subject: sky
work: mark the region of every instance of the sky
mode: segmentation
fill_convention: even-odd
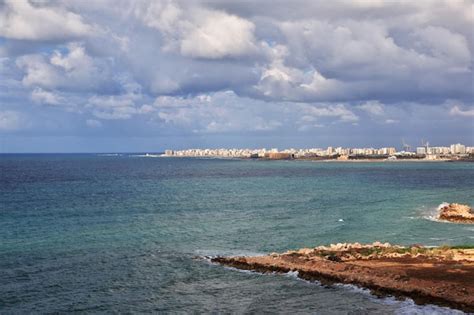
[[[420,146],[423,139],[433,145],[446,145],[459,142],[474,146],[474,79],[473,70],[474,32],[474,2],[458,0],[387,1],[379,0],[296,1],[264,0],[193,1],[115,0],[52,1],[42,0],[0,0],[0,152],[159,152],[167,149],[233,147],[266,148],[371,147],[394,146],[401,149],[402,140],[413,146]]]

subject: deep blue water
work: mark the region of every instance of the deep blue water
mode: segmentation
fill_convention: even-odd
[[[376,240],[404,244],[422,243],[428,245],[474,244],[474,226],[435,222],[430,217],[438,205],[444,201],[474,204],[474,163],[342,163],[161,158],[148,158],[126,154],[119,156],[90,155],[0,155],[0,313],[56,312],[79,311],[87,312],[244,313],[334,313],[341,314],[440,313],[453,311],[430,306],[418,307],[409,301],[401,302],[390,299],[378,299],[363,291],[345,286],[324,287],[287,276],[246,273],[214,265],[197,257],[207,255],[259,254],[337,242],[372,242]]]

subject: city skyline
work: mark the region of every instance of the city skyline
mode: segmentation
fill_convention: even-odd
[[[422,146],[412,147],[404,142],[402,151],[394,147],[381,147],[377,148],[371,147],[336,147],[330,146],[326,148],[319,148],[315,147],[309,148],[285,148],[280,150],[279,148],[191,148],[179,150],[168,149],[164,151],[164,156],[177,156],[188,157],[210,156],[233,157],[265,157],[267,153],[286,153],[290,154],[294,157],[323,156],[344,155],[348,156],[353,155],[384,155],[389,156],[394,155],[403,156],[424,155],[431,159],[445,155],[474,155],[474,146],[469,146],[459,143],[452,144],[448,146],[430,146],[429,142],[424,142]]]
[[[419,146],[421,138],[436,141],[439,146],[459,142],[474,145],[473,18],[471,1],[335,1],[261,1],[257,4],[234,1],[51,1],[6,0],[0,7],[0,152],[131,152],[162,151],[169,148],[206,147],[264,147],[355,146],[399,146],[402,137],[411,146]]]

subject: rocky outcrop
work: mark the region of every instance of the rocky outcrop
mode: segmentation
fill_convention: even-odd
[[[245,270],[251,270],[264,273],[278,273],[297,272],[298,277],[307,280],[318,280],[324,284],[339,283],[353,284],[370,289],[375,295],[392,295],[400,297],[409,297],[419,304],[437,304],[461,309],[470,312],[474,312],[474,247],[447,247],[429,248],[418,245],[405,247],[376,242],[366,245],[355,243],[342,243],[290,251],[281,254],[273,253],[267,256],[249,257],[217,257],[212,259],[213,262]]]
[[[438,208],[439,213],[438,218],[442,220],[458,223],[469,223],[474,224],[474,212],[469,206],[455,203],[442,203]]]

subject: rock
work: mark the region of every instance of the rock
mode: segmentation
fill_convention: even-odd
[[[438,218],[441,220],[444,220],[457,223],[474,223],[474,214],[472,209],[468,205],[464,205],[455,203],[446,204],[448,203],[442,203],[438,208],[439,214]]]
[[[313,249],[307,248],[301,248],[303,249],[299,249],[298,252],[300,254],[304,255],[308,255],[312,253],[313,253]]]
[[[331,254],[326,257],[326,258],[331,261],[337,262],[341,262],[341,258],[340,257],[333,254]]]

